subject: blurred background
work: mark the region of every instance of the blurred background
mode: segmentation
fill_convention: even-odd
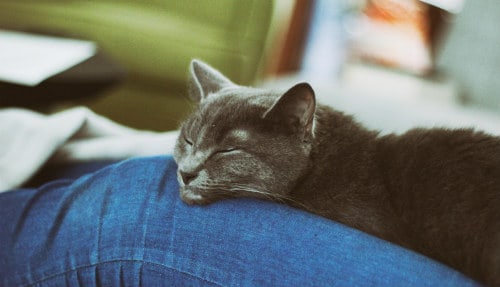
[[[193,106],[186,94],[186,82],[190,59],[199,58],[214,66],[238,84],[285,89],[300,81],[310,81],[322,102],[354,114],[367,125],[390,132],[399,132],[413,126],[453,125],[477,126],[495,132],[500,129],[500,36],[497,30],[500,22],[500,1],[494,0],[256,0],[179,1],[159,0],[138,1],[116,0],[88,1],[25,0],[21,1],[0,1],[0,30],[24,32],[93,41],[97,47],[97,53],[89,59],[30,88],[0,79],[0,107],[20,106],[47,113],[81,105],[122,124],[135,128],[161,131],[175,129]]]

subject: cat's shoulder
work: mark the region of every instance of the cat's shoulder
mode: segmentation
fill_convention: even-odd
[[[472,128],[461,128],[457,129],[441,128],[433,128],[429,129],[421,128],[416,128],[410,130],[403,134],[396,137],[400,140],[407,143],[419,144],[447,144],[453,146],[464,144],[474,144],[472,145],[489,143],[500,145],[500,137],[486,133],[486,132]]]
[[[398,151],[407,155],[411,155],[422,158],[435,158],[439,159],[450,158],[462,159],[481,158],[491,158],[489,161],[496,159],[500,161],[500,137],[489,134],[482,131],[471,128],[454,129],[440,128],[425,129],[423,128],[417,128],[400,135],[388,135],[381,138],[380,142],[385,151]]]

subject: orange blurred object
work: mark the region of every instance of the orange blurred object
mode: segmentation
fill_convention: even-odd
[[[363,12],[363,16],[358,23],[360,32],[353,39],[353,56],[364,61],[374,62],[382,65],[407,71],[417,74],[426,74],[433,70],[434,64],[434,55],[436,43],[435,32],[437,27],[443,23],[435,21],[435,15],[440,15],[441,11],[436,14],[437,8],[418,0],[369,0]]]

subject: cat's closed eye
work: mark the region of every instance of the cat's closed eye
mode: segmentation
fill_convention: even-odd
[[[221,154],[226,154],[233,153],[241,151],[241,150],[235,147],[231,147],[222,149],[216,151],[216,153]]]
[[[186,137],[184,137],[184,140],[187,145],[192,146],[193,144],[192,140],[191,140]]]

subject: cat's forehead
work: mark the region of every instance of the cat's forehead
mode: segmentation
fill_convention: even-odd
[[[223,115],[224,118],[235,120],[242,117],[247,118],[250,116],[255,115],[260,116],[262,112],[271,107],[278,95],[266,90],[243,87],[237,87],[225,88],[214,94],[209,95],[200,105],[199,112],[199,116],[207,118]],[[225,119],[217,119],[223,121]]]
[[[268,108],[272,106],[277,96],[267,91],[250,88],[228,88],[220,91],[216,94],[209,95],[200,105],[197,110],[192,116],[190,121],[186,127],[194,136],[205,139],[212,139],[217,142],[223,139],[231,139],[235,141],[248,141],[252,136],[252,134],[259,125],[263,115]]]
[[[229,86],[220,90],[209,98],[213,100],[213,104],[220,105],[222,101],[231,104],[240,104],[248,106],[258,107],[269,108],[278,96],[280,94],[269,90],[261,89],[251,87],[235,86]]]

